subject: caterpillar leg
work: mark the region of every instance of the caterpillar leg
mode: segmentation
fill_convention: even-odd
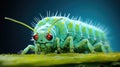
[[[35,44],[34,50],[35,52],[35,54],[39,54],[40,50],[40,45],[39,44]],[[42,52],[41,51],[41,53],[42,53]]]
[[[56,41],[57,53],[61,53],[60,44],[60,40],[57,36]],[[55,50],[55,52],[56,52],[56,51]]]
[[[106,49],[104,45],[102,44],[104,43],[99,42],[94,45],[94,50],[97,52],[102,52],[106,53]]]
[[[69,45],[69,50],[72,54],[74,51],[73,39],[72,36],[68,36],[70,37],[67,37],[63,44],[62,48],[67,48]]]
[[[28,45],[22,52],[21,54],[25,54],[30,50],[35,51],[35,46],[31,45]]]
[[[112,50],[109,45],[104,45],[106,50],[108,51],[106,52],[110,52],[108,53],[112,52]]]
[[[94,49],[92,45],[91,44],[88,39],[84,39],[82,40],[78,43],[76,44],[76,48],[78,48],[78,51],[82,51],[87,50],[91,52],[92,53],[94,53]]]
[[[108,51],[106,52],[112,52],[112,50],[109,44],[107,43],[109,42],[105,42],[105,46],[104,44],[106,50]]]

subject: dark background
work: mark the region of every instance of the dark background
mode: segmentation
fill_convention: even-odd
[[[78,17],[76,16],[81,16],[83,21],[93,20],[93,24],[98,23],[100,23],[101,26],[103,26],[108,29],[108,38],[110,42],[110,44],[113,50],[118,52],[119,50],[120,52],[120,43],[119,45],[120,39],[120,4],[119,0],[10,0],[4,1],[6,0],[0,0],[0,53],[16,53],[23,49],[29,44],[33,44],[34,43],[30,41],[31,37],[32,31],[18,24],[10,22],[10,21],[4,19],[5,16],[16,19],[17,20],[21,21],[31,26],[31,22],[35,20],[33,20],[35,16],[40,16],[37,14],[41,13],[44,16],[46,16],[46,11],[54,12],[58,11],[62,13],[62,15],[66,13],[66,14],[70,13],[71,14],[70,18],[73,16]]]

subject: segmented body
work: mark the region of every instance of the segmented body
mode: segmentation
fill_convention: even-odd
[[[107,42],[105,32],[91,25],[81,22],[82,21],[72,20],[71,19],[64,17],[47,17],[43,19],[36,25],[35,30],[39,29],[39,27],[41,27],[47,24],[51,25],[54,21],[59,19],[62,18],[62,19],[55,23],[55,26],[54,24],[53,29],[55,29],[55,33],[56,35],[60,40],[60,48],[62,49],[64,47],[63,45],[64,41],[68,38],[67,37],[71,36],[73,39],[74,50],[75,49],[79,47],[77,47],[79,42],[84,39],[88,39],[89,41],[93,46],[97,43],[101,42],[103,45]],[[53,42],[55,42],[54,40]]]

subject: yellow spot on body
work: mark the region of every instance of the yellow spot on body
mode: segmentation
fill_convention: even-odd
[[[68,26],[68,28],[73,28],[73,22],[70,22]]]
[[[76,26],[76,30],[79,31],[79,24],[77,22]]]
[[[86,28],[87,27],[83,26],[82,30],[85,34],[86,30]]]
[[[48,21],[49,19],[50,18],[46,17],[45,20]]]
[[[58,18],[54,18],[54,21],[58,20],[56,19]]]
[[[78,22],[76,25],[79,26]]]
[[[91,28],[89,28],[89,33],[92,34],[93,33],[93,29]]]
[[[40,22],[39,21],[38,26],[40,26],[44,23],[42,22]]]
[[[62,22],[62,24],[65,24],[65,22]]]

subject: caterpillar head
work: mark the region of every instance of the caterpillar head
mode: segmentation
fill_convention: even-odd
[[[38,45],[42,48],[46,48],[46,46],[53,46],[53,43],[56,37],[56,34],[54,29],[52,28],[50,32],[47,32],[49,27],[52,26],[50,24],[46,24],[42,26],[37,29],[33,36],[33,38],[36,44],[40,44]]]
[[[55,47],[53,46],[54,44],[53,43],[55,42],[55,38],[56,38],[56,30],[55,30],[55,26],[54,26],[56,22],[57,22],[63,18],[57,19],[55,21],[49,21],[49,22],[46,22],[44,21],[45,24],[42,25],[40,26],[39,26],[39,23],[38,26],[35,27],[35,32],[33,37],[35,41],[36,44],[39,44],[41,48],[46,48],[50,46],[50,47]],[[42,20],[40,22],[42,22]],[[43,19],[44,20],[44,19]],[[51,22],[51,23],[50,23]]]

